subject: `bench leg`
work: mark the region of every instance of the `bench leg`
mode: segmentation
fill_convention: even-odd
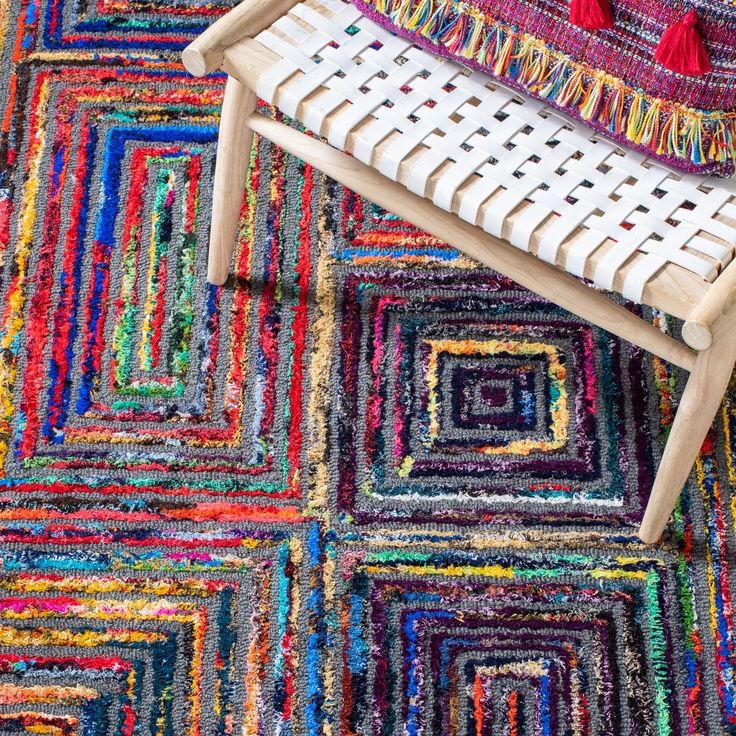
[[[212,220],[210,233],[207,281],[217,285],[223,284],[227,278],[238,229],[240,212],[247,174],[253,133],[244,122],[256,108],[257,100],[254,93],[230,75],[226,83],[217,148],[212,207]]]
[[[732,318],[727,320],[724,316],[720,321],[720,334],[709,349],[698,353],[695,364],[687,383],[675,417],[639,531],[639,536],[644,542],[651,543],[659,540],[695,461],[704,439],[721,404],[733,370],[736,357],[736,338]]]

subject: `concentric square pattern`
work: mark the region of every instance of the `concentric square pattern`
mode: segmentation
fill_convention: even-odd
[[[340,452],[337,509],[347,518],[361,522],[400,519],[416,521],[509,521],[513,519],[621,519],[629,521],[640,515],[653,475],[653,389],[642,352],[544,302],[497,276],[474,272],[424,274],[419,278],[412,274],[352,269],[342,279],[340,361],[336,369],[341,391],[335,403],[336,429]]]
[[[605,733],[680,733],[683,718],[693,724],[694,709],[685,714],[682,705],[699,697],[698,691],[666,676],[681,658],[682,624],[669,609],[675,584],[666,555],[641,551],[625,557],[611,557],[599,541],[586,553],[541,555],[525,545],[499,550],[491,536],[485,540],[490,549],[461,550],[458,537],[438,535],[432,540],[417,535],[402,537],[403,546],[353,537],[334,548],[341,560],[338,587],[341,604],[342,691],[340,733],[547,734],[591,733],[592,724],[607,723]]]
[[[646,548],[634,536],[676,401],[680,378],[666,365],[522,290],[261,140],[253,153],[232,277],[223,289],[204,283],[211,189],[223,78],[191,79],[178,64],[177,51],[230,3],[15,0],[0,14],[3,124],[0,134],[0,723],[0,733],[90,736],[435,736],[719,736],[736,733],[732,584],[734,551],[732,396],[707,443],[663,546]]]

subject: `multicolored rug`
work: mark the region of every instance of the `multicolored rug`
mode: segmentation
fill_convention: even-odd
[[[262,142],[254,153],[232,283],[219,290],[204,283],[209,206],[222,79],[192,80],[177,63],[178,51],[224,8],[187,0],[161,4],[138,0],[7,0],[0,4],[4,167],[0,181],[0,465],[0,733],[105,736],[261,735],[388,736],[643,736],[736,734],[734,623],[734,399],[724,405],[663,544],[645,548],[634,535],[682,380],[669,367],[517,288]]]

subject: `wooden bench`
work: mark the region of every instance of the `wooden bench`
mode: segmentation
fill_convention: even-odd
[[[217,153],[210,246],[208,280],[221,285],[226,279],[234,246],[253,133],[257,132],[365,197],[564,308],[690,372],[639,532],[645,542],[659,540],[724,394],[736,359],[736,263],[736,187],[733,181],[682,175],[633,152],[625,151],[540,101],[524,98],[485,75],[436,56],[384,30],[344,0],[245,0],[198,37],[183,53],[185,68],[198,77],[221,68],[228,73]],[[682,343],[610,299],[603,291],[615,292],[683,319]],[[320,137],[309,136],[256,111],[259,96]]]

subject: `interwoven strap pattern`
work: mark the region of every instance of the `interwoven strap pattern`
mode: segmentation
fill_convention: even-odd
[[[578,276],[584,276],[589,258],[596,252],[595,285],[610,290],[619,271],[625,274],[621,291],[628,298],[640,302],[645,284],[669,264],[675,264],[710,282],[732,258],[736,239],[736,206],[732,182],[679,175],[637,153],[622,150],[538,101],[523,98],[486,76],[437,57],[384,30],[343,0],[311,0],[296,7],[256,39],[281,58],[259,78],[257,94],[344,150],[442,208]]]

